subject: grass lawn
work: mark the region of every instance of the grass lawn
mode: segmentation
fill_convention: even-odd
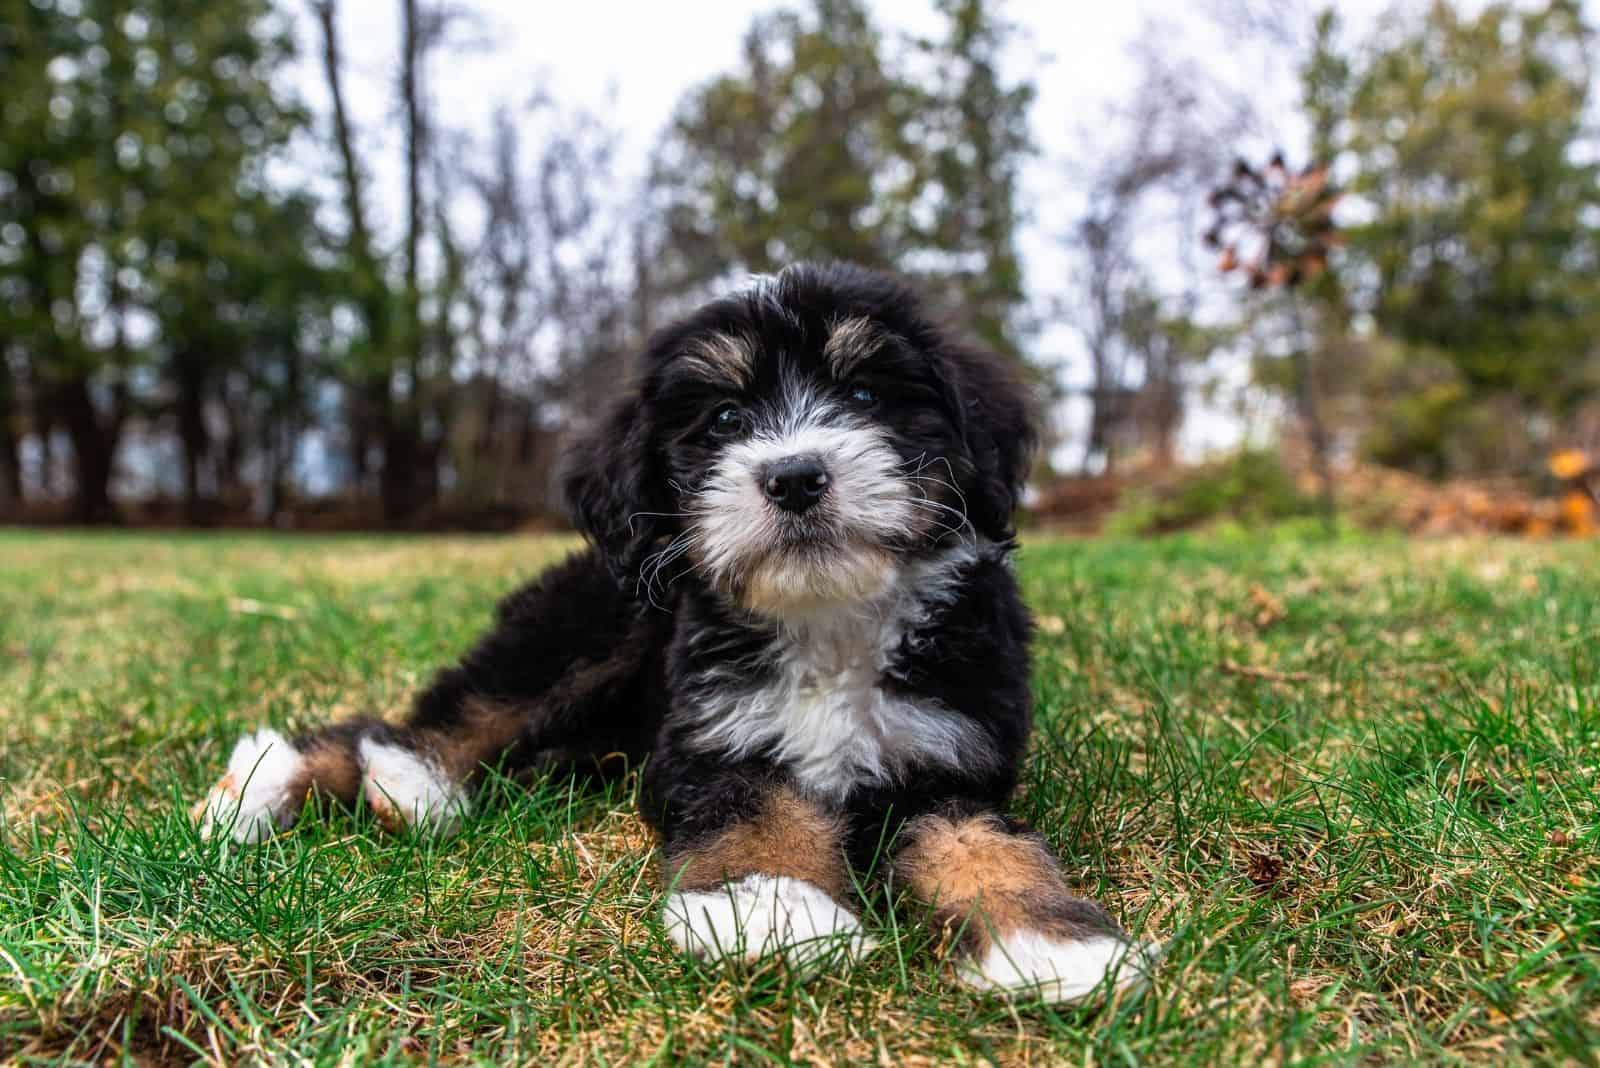
[[[1419,1060],[1592,1062],[1600,1055],[1600,548],[1571,543],[1349,541],[1323,547],[1284,539],[1129,542],[1028,541],[1019,567],[1041,625],[1035,674],[1040,728],[1017,808],[1058,847],[1074,885],[1169,951],[1145,995],[1069,1009],[1006,1005],[956,988],[936,936],[878,902],[881,949],[863,965],[800,985],[777,964],[726,973],[678,958],[659,931],[652,855],[626,789],[586,796],[558,784],[505,792],[448,842],[382,834],[362,815],[312,821],[259,849],[198,842],[187,815],[245,725],[300,727],[358,711],[401,712],[408,695],[479,632],[496,597],[571,545],[539,539],[316,539],[0,534],[0,1060],[154,1061],[483,1062],[1144,1063]]]

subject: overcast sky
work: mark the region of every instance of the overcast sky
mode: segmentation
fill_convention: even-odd
[[[497,105],[521,103],[542,87],[562,102],[596,109],[621,132],[621,158],[631,177],[642,173],[646,157],[684,91],[736,64],[741,37],[753,16],[777,5],[746,0],[682,0],[672,3],[607,0],[468,0],[481,17],[472,34],[491,47],[445,55],[429,74],[439,116],[450,125],[482,128]],[[1063,161],[1074,152],[1090,151],[1108,108],[1133,86],[1138,69],[1130,51],[1142,39],[1159,34],[1166,49],[1194,56],[1219,76],[1257,85],[1276,79],[1290,100],[1289,71],[1274,68],[1268,49],[1235,47],[1217,28],[1217,21],[1193,13],[1225,7],[1229,0],[1010,0],[1002,11],[1023,29],[1011,61],[1018,74],[1030,74],[1039,90],[1032,120],[1040,152],[1025,174],[1025,197],[1033,212],[1022,241],[1032,294],[1042,301],[1061,287],[1065,268],[1058,236],[1067,228],[1075,206],[1071,182],[1063,176]],[[399,147],[392,92],[398,44],[397,0],[343,0],[340,25],[349,66],[347,90],[368,158],[379,159],[379,210],[390,219],[397,217]],[[929,0],[874,0],[872,7],[881,28],[936,32],[940,23]],[[306,100],[325,117],[327,110],[312,27],[302,18],[302,57],[298,79]],[[1227,443],[1239,434],[1238,421],[1212,411],[1192,421],[1186,431],[1189,452]],[[1082,364],[1071,329],[1057,323],[1043,334],[1037,347],[1064,361],[1068,380],[1083,381]],[[1362,27],[1391,5],[1383,0],[1339,0],[1347,23]],[[1286,106],[1271,137],[1292,152],[1300,135]]]

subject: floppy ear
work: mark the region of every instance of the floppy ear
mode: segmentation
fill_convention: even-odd
[[[607,567],[621,585],[635,581],[641,564],[662,531],[663,513],[668,512],[651,446],[652,434],[639,393],[633,393],[613,405],[605,416],[567,445],[559,478],[563,497],[573,523],[594,543]]]
[[[970,519],[977,530],[994,541],[1010,541],[1015,535],[1013,513],[1020,500],[1038,440],[1035,399],[1032,390],[1008,361],[991,352],[959,344],[946,349],[945,380],[951,403],[960,414],[957,422],[966,445],[968,464],[959,479]]]

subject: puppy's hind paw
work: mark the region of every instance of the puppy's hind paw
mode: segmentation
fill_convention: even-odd
[[[190,813],[199,824],[202,839],[225,835],[240,843],[256,843],[293,824],[307,789],[302,755],[283,735],[267,728],[241,737],[233,751],[225,774]]]
[[[461,787],[425,756],[400,746],[363,738],[358,749],[362,771],[362,789],[368,804],[384,829],[395,833],[406,827],[413,827],[442,836],[453,833],[469,810],[469,802]]]

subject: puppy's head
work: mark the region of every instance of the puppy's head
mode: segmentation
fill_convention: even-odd
[[[939,329],[907,286],[888,276],[853,267],[800,265],[758,282],[750,289],[710,304],[654,337],[642,360],[638,385],[572,447],[562,483],[577,524],[592,538],[619,579],[651,597],[687,569],[752,611],[776,616],[872,598],[889,587],[903,562],[958,539],[1005,541],[1012,536],[1011,518],[1035,439],[1028,393],[1003,361]]]

